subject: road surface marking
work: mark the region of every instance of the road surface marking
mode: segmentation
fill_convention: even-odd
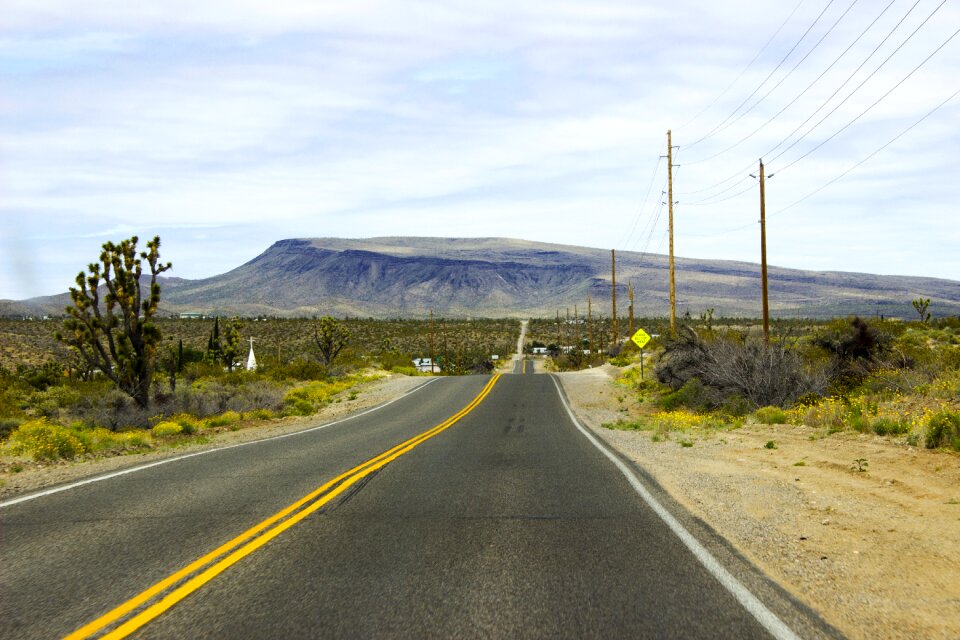
[[[777,640],[799,640],[798,636],[735,577],[725,569],[715,557],[656,499],[626,465],[579,422],[566,400],[556,376],[551,375],[563,405],[572,422],[585,437],[618,468],[641,498],[660,518],[681,541],[708,572]]]
[[[79,640],[97,633],[226,553],[231,553],[189,580],[154,604],[148,607],[102,637],[106,639],[124,638],[155,618],[198,589],[238,561],[322,507],[360,480],[450,427],[472,411],[489,393],[500,377],[497,373],[468,405],[440,424],[407,440],[339,475],[304,497],[144,591],[106,614],[66,636],[66,640]],[[305,509],[299,509],[312,501]]]
[[[368,409],[334,421],[306,429],[236,444],[222,446],[169,458],[78,481],[0,502],[0,508],[32,500],[78,487],[141,471],[161,465],[199,456],[235,448],[247,446],[284,438],[301,435],[333,426],[379,410],[400,400],[407,396],[420,390],[440,378],[433,378],[398,397]]]

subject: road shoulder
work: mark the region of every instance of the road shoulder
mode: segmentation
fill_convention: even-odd
[[[558,376],[566,394],[582,423],[613,449],[648,473],[674,500],[732,544],[736,550],[800,600],[811,606],[850,638],[960,638],[960,456],[907,448],[871,435],[836,434],[823,438],[819,430],[798,427],[755,425],[731,431],[691,431],[661,442],[652,442],[650,432],[610,430],[601,425],[635,417],[637,408],[627,390],[612,383],[617,370],[608,366]],[[858,458],[869,459],[869,473],[851,472],[851,462]],[[764,448],[773,439],[778,448]]]

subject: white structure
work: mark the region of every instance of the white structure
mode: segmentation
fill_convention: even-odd
[[[549,352],[548,351],[546,347],[533,347],[532,350],[532,354],[535,355],[545,355]]]
[[[412,361],[416,369],[420,372],[440,372],[440,366],[432,362],[432,358],[419,358]]]
[[[246,365],[246,370],[251,371],[256,370],[257,364],[254,352],[253,347],[254,338],[250,337],[250,348],[248,357]]]

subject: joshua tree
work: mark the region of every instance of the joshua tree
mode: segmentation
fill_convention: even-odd
[[[931,301],[929,297],[925,299],[921,297],[912,301],[912,307],[916,310],[920,317],[920,322],[925,324],[930,321],[931,315],[927,311]]]
[[[314,337],[323,363],[329,367],[340,352],[347,344],[351,336],[349,331],[345,325],[329,316],[325,316],[320,319],[315,331]]]
[[[170,263],[159,264],[159,236],[146,243],[147,251],[136,254],[138,238],[134,236],[117,244],[108,242],[103,245],[99,263],[88,264],[89,275],[81,271],[76,278],[77,287],[70,287],[72,303],[66,310],[70,317],[64,321],[64,333],[56,332],[55,337],[78,353],[91,368],[98,369],[121,390],[131,396],[140,407],[147,407],[160,335],[160,331],[152,321],[160,300],[160,286],[157,282],[157,275],[172,268]],[[145,300],[141,294],[142,260],[147,260],[151,275],[149,292]]]

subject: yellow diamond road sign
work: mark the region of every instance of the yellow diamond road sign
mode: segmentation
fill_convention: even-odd
[[[636,333],[631,338],[634,343],[641,349],[651,340],[651,336],[646,332],[642,329],[638,329]]]

